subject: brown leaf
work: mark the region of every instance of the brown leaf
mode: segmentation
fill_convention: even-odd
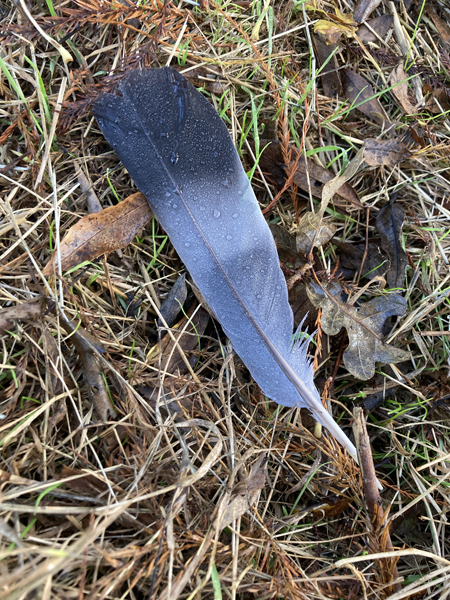
[[[194,315],[194,308],[189,311],[188,315],[183,317],[171,330],[176,341],[175,343],[169,334],[165,335],[160,344],[158,344],[150,351],[149,355],[154,364],[159,365],[161,360],[161,371],[173,374],[185,374],[188,370],[180,352],[180,348],[188,359],[199,350],[199,337],[204,333],[210,317],[209,313],[204,309],[200,307],[196,311]],[[161,358],[159,354],[161,351]]]
[[[443,41],[446,45],[450,44],[450,26],[443,20],[441,18],[428,4],[425,7],[426,12],[431,19]]]
[[[260,492],[265,487],[267,468],[267,458],[265,454],[260,454],[257,460],[253,466],[249,475],[245,480],[237,484],[233,489],[230,501],[226,508],[220,521],[220,528],[222,529],[228,526],[235,520],[244,515],[256,501]]]
[[[344,174],[339,174],[324,185],[322,193],[322,200],[318,211],[314,213],[308,212],[303,216],[297,232],[297,251],[306,253],[310,251],[313,242],[315,247],[321,246],[332,238],[336,230],[334,225],[330,223],[324,223],[323,218],[326,208],[333,197],[342,186],[344,184],[355,175],[363,159],[363,149],[360,149],[345,170]]]
[[[320,67],[326,63],[324,70],[324,74],[320,76],[325,96],[332,98],[336,97],[342,92],[342,86],[339,75],[337,59],[335,53],[329,61],[329,58],[337,48],[337,44],[328,45],[318,36],[312,35],[313,49]]]
[[[450,98],[445,89],[441,88],[432,91],[430,96],[425,105],[425,108],[429,111],[434,114],[439,114],[450,110]]]
[[[104,254],[123,248],[128,245],[149,220],[152,216],[152,212],[144,195],[138,192],[114,206],[104,209],[100,212],[85,216],[72,226],[61,242],[61,255],[62,269],[67,270],[83,262],[92,260]],[[56,252],[42,271],[45,276],[51,275],[56,265]]]
[[[372,378],[375,372],[375,362],[392,363],[404,361],[410,357],[410,353],[384,343],[382,339],[382,329],[385,322],[391,316],[404,314],[407,305],[406,299],[397,294],[380,296],[358,306],[354,306],[344,302],[342,298],[342,288],[340,283],[334,282],[320,286],[317,282],[311,282],[307,288],[311,302],[317,307],[322,308],[322,317],[321,321],[324,332],[330,335],[337,335],[343,326],[347,329],[349,344],[343,355],[344,364],[350,373],[358,379],[365,380]]]
[[[411,155],[406,144],[397,139],[388,140],[366,139],[364,146],[364,159],[367,164],[371,166],[378,166],[382,165],[387,166],[393,166],[408,159]]]
[[[297,236],[296,240],[297,244],[297,251],[306,254],[310,251],[313,243],[315,248],[323,245],[331,239],[335,235],[336,227],[330,222],[322,222],[323,215],[317,213],[307,212],[302,218],[297,231]]]
[[[370,243],[368,246],[368,251],[363,264],[363,271],[360,278],[372,279],[377,276],[383,276],[387,270],[389,265],[387,257],[383,255],[380,249],[376,244]],[[339,249],[339,254],[340,264],[343,268],[358,271],[361,269],[362,262],[365,252],[365,244],[358,244],[354,245],[336,240],[333,240],[333,244]]]
[[[16,320],[26,320],[38,317],[42,315],[45,309],[45,305],[39,297],[38,299],[22,304],[8,307],[0,311],[0,334],[1,334],[12,329]]]
[[[385,116],[382,107],[377,98],[374,98],[375,93],[371,84],[363,77],[354,71],[348,69],[343,72],[344,88],[345,95],[354,107],[377,123],[382,125],[388,122]]]
[[[359,23],[364,23],[371,13],[378,7],[382,0],[358,0],[355,7],[354,12],[354,19]]]
[[[93,405],[101,421],[107,421],[109,417],[115,418],[115,413],[110,400],[107,387],[103,375],[103,368],[98,360],[95,350],[102,355],[105,351],[101,344],[94,336],[77,324],[70,321],[61,314],[60,322],[66,331],[70,334],[68,339],[73,343],[80,357],[82,365],[82,370],[85,381],[89,399]]]
[[[323,168],[312,161],[301,157],[297,165],[297,169],[293,180],[294,184],[303,190],[308,192],[311,190],[312,197],[321,198],[324,185],[333,180],[335,176],[333,172]],[[259,164],[264,172],[268,174],[271,180],[274,181],[279,188],[283,187],[286,177],[283,155],[280,143],[267,140],[261,140],[261,146],[265,148],[260,158]],[[359,208],[363,208],[357,194],[349,184],[343,183],[335,192],[340,198],[355,205]],[[344,206],[337,197],[334,202],[338,206]]]
[[[171,327],[182,308],[187,296],[187,291],[185,275],[184,272],[177,280],[173,286],[162,304],[160,311],[162,317],[167,325],[167,326]],[[159,327],[163,327],[163,323],[159,317],[157,322]]]
[[[388,270],[385,276],[387,283],[390,288],[403,288],[405,280],[405,271],[408,264],[407,256],[401,245],[401,232],[405,218],[404,212],[401,206],[392,199],[390,203],[381,209],[378,214],[376,220],[376,226],[380,234],[383,249],[389,257],[390,262]]]
[[[404,68],[402,63],[399,64],[392,72],[390,78],[390,82],[392,86],[392,93],[397,98],[406,114],[413,114],[417,112],[417,108],[411,101],[409,97],[408,87],[408,83],[407,81],[409,76],[405,73]]]
[[[360,41],[365,44],[377,42],[378,40],[374,33],[370,30],[368,26],[376,32],[380,38],[384,39],[392,23],[393,18],[392,15],[384,15],[368,20],[365,24],[358,28],[357,35]]]

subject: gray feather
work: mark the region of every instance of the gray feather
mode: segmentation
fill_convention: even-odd
[[[94,113],[105,137],[115,150],[138,187],[148,200],[155,214],[237,352],[265,394],[283,406],[307,406],[319,422],[324,424],[356,460],[356,450],[351,442],[324,408],[313,382],[313,369],[307,354],[307,343],[292,343],[293,318],[284,277],[281,270],[274,241],[225,125],[209,102],[174,69],[130,71],[120,88],[121,95],[104,94],[95,102]]]

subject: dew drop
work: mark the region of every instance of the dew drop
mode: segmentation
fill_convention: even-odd
[[[226,238],[227,240],[231,240],[232,238],[232,236],[231,235],[227,235]]]
[[[218,209],[214,209],[213,214],[214,218],[219,218],[221,214],[219,210]]]
[[[175,209],[179,206],[175,203],[172,205],[173,209]]]
[[[200,211],[205,211],[206,207],[203,205],[200,206]]]
[[[237,213],[233,213],[232,216],[233,219],[237,219],[239,216],[239,214]]]
[[[242,190],[239,190],[238,193],[239,196],[242,196],[243,194]]]
[[[170,198],[171,197],[171,193],[167,191],[165,195],[166,195],[167,198]]]
[[[190,247],[191,244],[188,242],[186,242],[185,245],[186,248]]]

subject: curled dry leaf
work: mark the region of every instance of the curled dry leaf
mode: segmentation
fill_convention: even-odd
[[[142,193],[136,193],[114,206],[105,209],[100,212],[85,216],[72,226],[61,242],[61,261],[63,270],[67,270],[85,261],[90,261],[104,254],[123,248],[128,245],[149,220],[152,216],[152,212],[146,199]],[[42,271],[45,276],[51,275],[56,265],[56,252]]]
[[[354,20],[352,15],[341,13],[338,8],[335,8],[336,15],[328,14],[327,15],[331,20],[322,19],[316,22],[314,29],[314,33],[323,35],[323,36],[327,44],[335,44],[343,34],[347,37],[353,37],[356,31],[357,24]]]
[[[26,320],[38,317],[42,315],[45,309],[45,305],[39,297],[38,299],[26,303],[5,308],[0,311],[0,334],[12,329],[16,320]]]
[[[346,69],[343,73],[344,89],[345,95],[353,106],[358,110],[380,125],[388,123],[388,121],[384,114],[383,108],[378,100],[375,96],[375,92],[371,84],[363,77],[351,69]]]
[[[378,166],[382,165],[387,166],[393,166],[408,159],[412,155],[408,148],[407,144],[397,139],[388,140],[366,139],[364,146],[364,159],[367,164],[371,166]]]
[[[381,209],[378,214],[376,220],[376,226],[380,234],[383,249],[389,257],[389,267],[385,276],[387,283],[390,288],[403,288],[405,280],[405,273],[408,262],[406,254],[401,245],[401,232],[405,218],[403,208],[391,198],[390,203]]]
[[[347,25],[326,20],[320,20],[315,23],[314,29],[315,34],[322,34],[327,44],[331,45],[336,43],[343,34],[347,37],[353,37],[356,30],[354,26]]]
[[[307,192],[311,191],[312,196],[321,199],[324,185],[335,179],[334,173],[318,165],[312,161],[301,156],[297,164],[297,168],[292,182],[301,189]],[[261,140],[261,146],[265,148],[260,158],[259,164],[261,168],[278,187],[282,188],[286,179],[286,171],[284,163],[283,155],[280,143],[269,140]],[[363,208],[358,196],[352,187],[348,183],[344,182],[335,191],[336,197],[334,203],[338,206],[343,206],[342,199],[350,203],[359,208]]]
[[[358,306],[350,305],[342,300],[342,286],[336,282],[320,285],[312,281],[307,287],[309,298],[314,305],[322,309],[322,328],[328,335],[337,335],[343,326],[347,330],[349,339],[349,344],[343,355],[344,364],[350,373],[357,378],[363,380],[368,380],[375,374],[375,362],[388,363],[395,363],[409,359],[410,353],[384,343],[382,339],[382,329],[385,322],[389,317],[396,315],[403,315],[407,307],[406,299],[397,294],[386,296],[380,296]]]
[[[406,74],[402,63],[399,63],[392,72],[390,78],[390,83],[392,86],[392,92],[402,107],[406,114],[413,114],[417,112],[417,108],[410,99],[408,88],[408,79],[411,77]]]

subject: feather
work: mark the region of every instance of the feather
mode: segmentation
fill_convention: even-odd
[[[94,114],[106,139],[115,150],[137,186],[148,200],[156,216],[235,349],[264,393],[280,405],[308,407],[318,421],[328,429],[357,461],[356,448],[324,408],[313,382],[313,369],[307,354],[307,340],[293,342],[293,314],[288,302],[288,294],[273,238],[225,125],[211,104],[173,68],[132,70],[120,86],[120,95],[102,94],[94,105]]]

